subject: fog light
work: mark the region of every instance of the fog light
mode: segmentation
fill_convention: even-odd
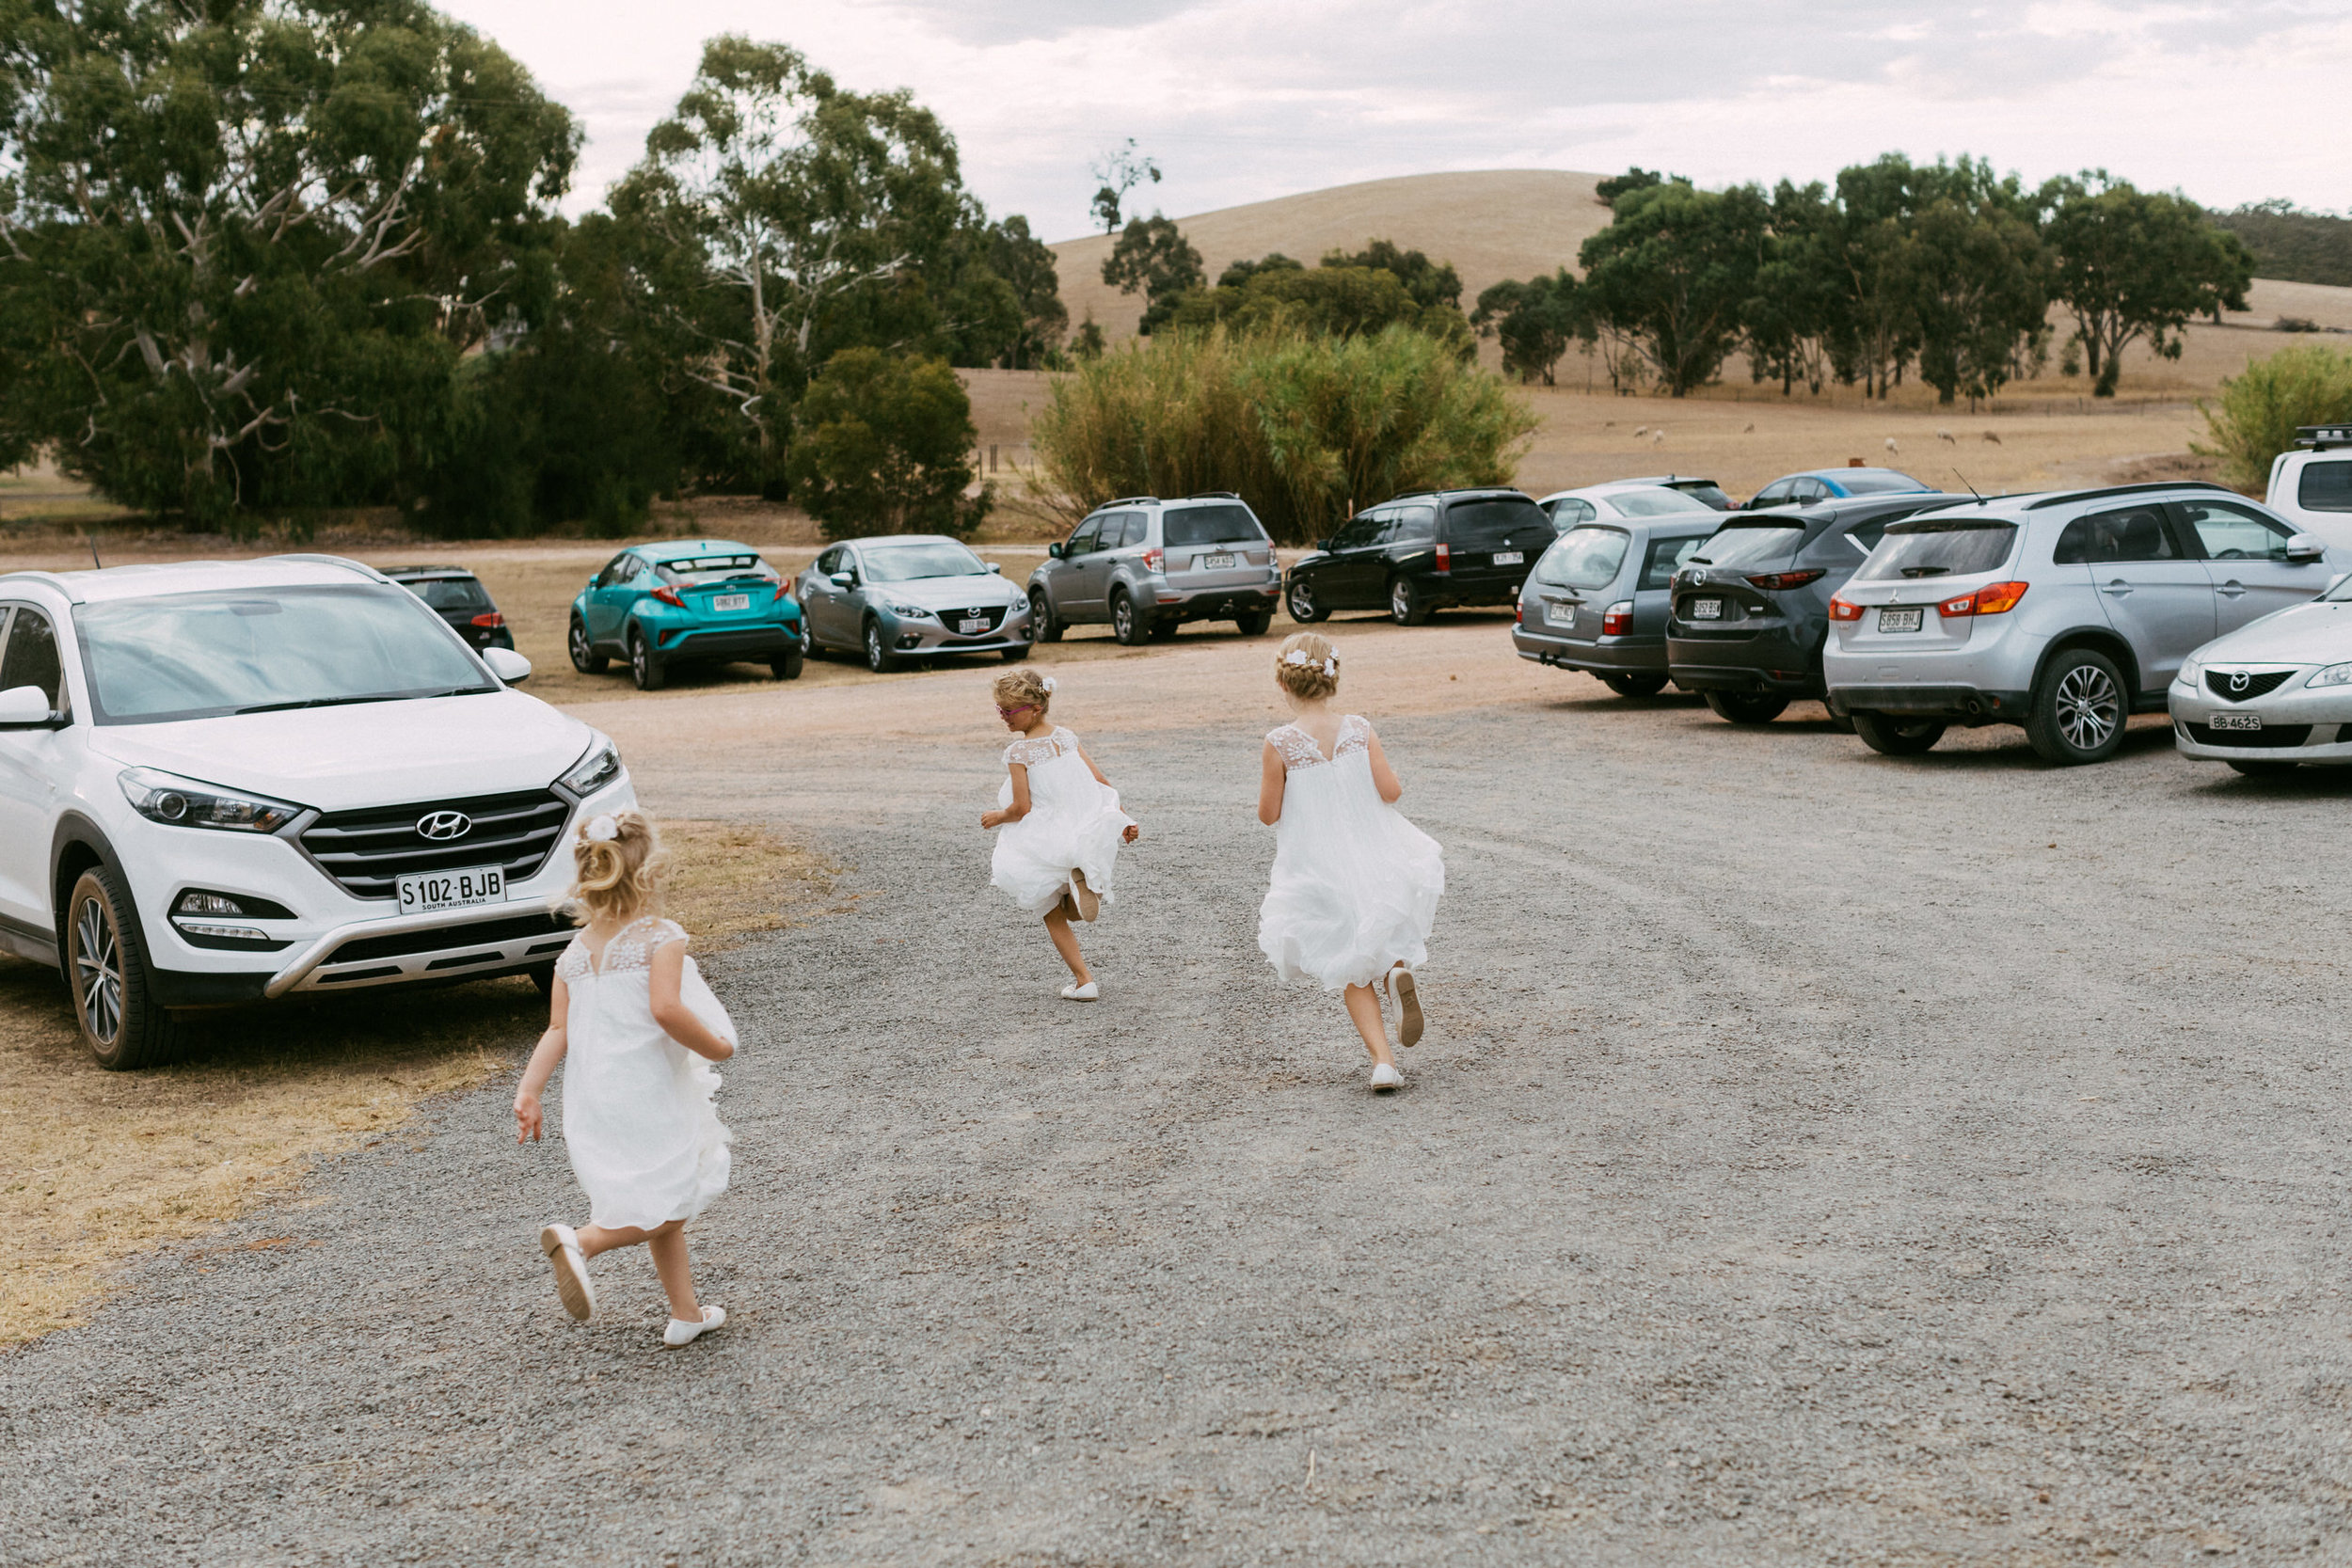
[[[192,890],[183,894],[175,907],[174,915],[241,917],[246,911],[234,899],[221,894]]]

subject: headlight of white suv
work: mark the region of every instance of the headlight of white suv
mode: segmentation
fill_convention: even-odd
[[[563,787],[582,800],[606,787],[621,776],[623,769],[617,751],[609,740],[600,740],[558,781]]]
[[[149,819],[168,825],[260,833],[273,833],[299,816],[304,808],[284,801],[228,790],[144,768],[123,770],[118,782],[131,806]]]
[[[2325,667],[2313,673],[2305,683],[2307,689],[2352,685],[2352,663],[2340,663]]]

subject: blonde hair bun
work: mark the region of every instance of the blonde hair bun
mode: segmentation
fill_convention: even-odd
[[[1294,697],[1304,702],[1327,697],[1337,689],[1339,667],[1336,646],[1326,637],[1313,631],[1299,631],[1285,639],[1277,651],[1275,664],[1279,683]]]
[[[563,896],[563,903],[590,918],[631,919],[658,903],[661,873],[667,864],[653,822],[643,811],[631,808],[615,813],[602,814],[580,824],[571,845],[575,869],[574,880]]]
[[[1049,710],[1057,683],[1054,678],[1025,668],[1000,674],[993,683],[994,701],[1001,709],[1027,705],[1038,707],[1041,718]]]

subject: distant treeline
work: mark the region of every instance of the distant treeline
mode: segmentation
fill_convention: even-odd
[[[2237,235],[2254,256],[2256,274],[2263,277],[2352,288],[2352,217],[2301,209],[2285,200],[2272,200],[2211,214],[2213,222]]]

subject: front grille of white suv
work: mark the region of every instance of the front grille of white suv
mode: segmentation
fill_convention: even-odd
[[[390,898],[399,876],[493,864],[501,866],[510,884],[536,874],[559,841],[572,807],[552,790],[327,813],[299,834],[302,847],[315,863],[355,897]],[[428,837],[426,823],[446,833],[452,814],[466,818],[465,831],[450,837]]]

